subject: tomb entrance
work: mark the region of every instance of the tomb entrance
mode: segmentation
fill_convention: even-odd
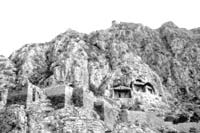
[[[132,97],[131,94],[131,90],[127,88],[125,89],[116,89],[112,90],[114,91],[114,98],[131,98]]]

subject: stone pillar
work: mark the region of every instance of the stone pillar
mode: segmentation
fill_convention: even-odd
[[[2,91],[0,91],[0,108],[1,110],[4,106],[3,102]]]
[[[41,100],[42,98],[42,92],[40,88],[36,86],[34,86],[35,92],[36,93],[32,95],[35,95],[35,101],[37,102]]]
[[[65,74],[65,69],[61,66],[56,66],[54,69],[54,78],[55,78],[57,82],[64,82]]]
[[[26,105],[28,108],[30,104],[31,105],[33,97],[33,91],[30,83],[28,81],[26,90],[27,92],[27,96]]]
[[[104,93],[105,97],[109,98],[111,96],[110,91],[111,90],[106,89]]]
[[[122,109],[120,113],[120,120],[123,122],[128,122],[128,111],[126,109]]]
[[[66,107],[71,104],[71,99],[73,91],[73,88],[67,85],[65,87],[65,107]]]

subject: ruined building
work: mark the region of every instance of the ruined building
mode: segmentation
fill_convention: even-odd
[[[27,81],[25,85],[25,86],[18,90],[9,90],[7,102],[8,105],[12,104],[16,104],[23,105],[27,108],[31,106],[33,105],[31,104],[36,104],[41,102],[42,101],[46,99],[46,95],[45,95],[43,90],[36,86],[31,83],[27,80]]]
[[[60,109],[65,107],[69,105],[71,105],[71,100],[73,89],[71,86],[67,85],[57,85],[57,86],[45,88],[45,93],[47,97],[51,102],[53,108],[56,109]]]

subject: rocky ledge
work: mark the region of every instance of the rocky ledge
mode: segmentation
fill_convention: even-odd
[[[0,55],[0,132],[22,133],[29,132],[37,132],[52,133],[56,132],[71,133],[167,133],[187,133],[200,132],[200,105],[200,76],[200,71],[199,67],[200,63],[200,28],[188,30],[189,29],[180,28],[171,22],[167,22],[157,29],[152,29],[141,24],[129,23],[122,22],[118,23],[113,21],[111,27],[105,30],[96,31],[89,34],[79,33],[73,30],[69,30],[59,35],[49,42],[37,44],[29,44],[25,45],[20,49],[12,53],[8,59]]]

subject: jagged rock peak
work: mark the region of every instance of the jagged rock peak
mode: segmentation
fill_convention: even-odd
[[[139,26],[143,27],[143,25],[139,23],[123,22],[119,22],[119,23],[114,20],[112,22],[112,27],[117,27],[121,29],[134,29],[138,27]]]

